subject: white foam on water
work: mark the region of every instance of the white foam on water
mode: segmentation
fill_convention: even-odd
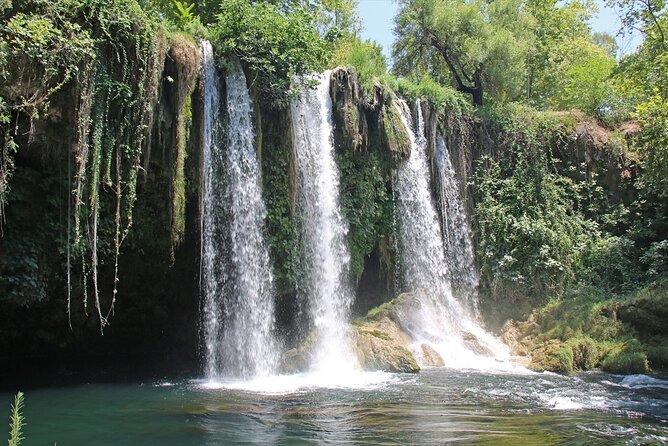
[[[534,395],[543,406],[554,410],[562,410],[566,411],[573,410],[608,410],[618,406],[618,402],[613,401],[599,392],[604,391],[601,386],[595,385],[589,386],[585,389],[580,389],[569,385],[565,386],[560,383],[555,383],[556,387],[548,390],[535,390]]]
[[[668,389],[668,381],[655,378],[647,375],[641,374],[637,374],[635,375],[631,375],[625,376],[619,384],[621,386],[634,389],[643,388],[659,388]]]
[[[365,372],[353,370],[344,371],[338,370],[322,371],[285,375],[276,375],[256,378],[246,381],[219,381],[211,380],[194,382],[198,387],[208,390],[220,390],[224,389],[246,391],[256,393],[278,395],[295,393],[318,389],[376,390],[407,381],[407,377],[396,374],[384,372]]]
[[[478,354],[468,349],[462,345],[460,340],[453,336],[450,340],[439,344],[429,343],[428,345],[438,352],[444,361],[444,367],[459,370],[473,370],[485,373],[494,374],[505,374],[532,375],[537,373],[523,366],[513,363],[510,356],[487,356]],[[417,357],[419,355],[418,351],[421,344],[416,343],[411,346]]]
[[[572,398],[568,397],[555,396],[555,397],[548,398],[545,402],[547,407],[551,408],[555,410],[580,410],[585,408],[585,405],[583,403],[575,401]]]
[[[591,426],[577,425],[578,428],[586,432],[592,433],[603,436],[617,438],[634,435],[638,433],[638,429],[631,427],[626,427],[618,425],[608,424],[599,424],[601,423]]]

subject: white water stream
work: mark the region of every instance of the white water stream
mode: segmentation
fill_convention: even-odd
[[[219,102],[216,73],[214,69],[210,43],[202,41],[204,94],[205,99],[204,118],[202,240],[202,279],[205,307],[206,372],[209,379],[224,378],[248,379],[270,375],[275,372],[278,356],[278,350],[274,336],[274,314],[272,274],[269,253],[263,234],[266,211],[262,196],[260,174],[251,117],[252,105],[243,71],[239,62],[233,63],[226,79],[226,98],[228,122],[224,154],[219,143]]]
[[[421,109],[418,102],[416,106],[416,126],[414,131],[410,109],[402,99],[396,99],[394,103],[409,134],[411,149],[410,157],[398,167],[394,181],[396,200],[395,210],[399,229],[399,246],[401,254],[401,270],[402,290],[416,292],[416,299],[403,312],[401,318],[403,327],[409,332],[414,342],[414,350],[419,360],[421,344],[428,344],[442,356],[446,365],[462,368],[496,368],[504,364],[498,361],[508,358],[507,348],[477,324],[471,312],[453,296],[444,242],[429,182],[429,166],[427,156],[427,144]]]
[[[317,77],[319,83],[316,89],[304,89],[298,99],[293,100],[291,105],[294,145],[297,168],[297,206],[302,233],[305,257],[305,281],[302,292],[307,301],[315,338],[314,357],[311,366],[312,371],[331,374],[333,378],[355,370],[356,358],[350,347],[349,311],[353,301],[353,293],[349,285],[349,269],[350,257],[346,243],[347,225],[341,214],[339,203],[339,175],[335,161],[332,130],[332,102],[329,94],[330,70]]]
[[[441,134],[437,132],[436,139],[435,164],[439,206],[443,236],[448,277],[454,294],[467,308],[475,316],[479,316],[478,297],[479,275],[475,263],[470,229],[460,194],[459,187],[448,149]]]

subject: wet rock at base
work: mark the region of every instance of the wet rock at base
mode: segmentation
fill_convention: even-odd
[[[440,354],[430,346],[427,344],[421,344],[420,348],[421,350],[422,361],[423,366],[436,367],[441,367],[445,365],[444,361]]]
[[[361,367],[367,370],[377,370],[391,372],[402,372],[415,373],[421,369],[409,348],[410,340],[406,334],[402,332],[398,324],[386,317],[376,321],[366,321],[354,327],[356,353]]]
[[[306,352],[304,348],[294,348],[287,351],[283,354],[279,368],[280,373],[285,374],[292,374],[304,372],[309,368],[310,360],[310,355]]]
[[[477,354],[489,357],[495,357],[494,352],[490,348],[486,346],[479,340],[477,336],[469,332],[463,332],[462,337],[465,347],[470,350]]]

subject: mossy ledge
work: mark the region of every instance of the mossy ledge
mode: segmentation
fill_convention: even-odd
[[[544,307],[534,310],[528,318],[520,322],[508,321],[504,327],[503,338],[516,355],[530,355],[531,361],[529,367],[539,371],[548,370],[567,374],[599,368],[605,371],[625,374],[657,372],[665,373],[668,362],[668,350],[663,347],[668,341],[665,330],[665,324],[657,324],[664,316],[668,282],[662,281],[647,286],[629,295],[618,297],[604,295],[592,289],[584,289],[565,299],[551,301]]]

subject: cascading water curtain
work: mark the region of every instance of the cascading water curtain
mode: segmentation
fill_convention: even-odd
[[[335,162],[332,129],[332,102],[329,94],[330,70],[319,76],[317,88],[304,90],[299,98],[294,100],[291,105],[294,144],[297,168],[298,208],[304,242],[306,277],[303,289],[317,338],[312,369],[319,371],[331,371],[354,368],[356,362],[349,345],[349,313],[354,297],[349,285],[349,273],[350,255],[346,244],[347,224],[341,214],[339,203],[339,176]]]
[[[260,174],[251,119],[252,104],[241,65],[236,61],[226,79],[226,98],[228,122],[224,154],[217,143],[218,135],[217,81],[208,42],[202,42],[205,64],[203,76],[205,88],[204,146],[204,187],[202,236],[203,264],[202,278],[205,297],[205,335],[207,354],[206,372],[209,378],[219,377],[248,379],[273,374],[276,368],[278,355],[277,343],[274,334],[274,294],[269,251],[263,235],[266,211],[262,196]]]
[[[399,165],[394,179],[395,211],[397,219],[399,246],[401,253],[401,277],[404,290],[415,292],[417,301],[402,314],[402,324],[417,344],[428,343],[439,352],[448,363],[457,364],[466,359],[476,356],[467,340],[475,338],[479,342],[488,345],[491,350],[503,350],[503,346],[476,324],[468,311],[452,294],[444,241],[431,191],[426,137],[420,103],[416,103],[416,125],[414,130],[410,109],[403,100],[395,97],[394,104],[408,133],[411,145],[410,157]]]
[[[222,266],[216,255],[224,250],[220,233],[222,226],[222,216],[218,208],[218,198],[223,187],[218,174],[222,168],[220,141],[219,105],[220,101],[218,83],[219,83],[210,42],[202,41],[200,46],[201,52],[201,75],[203,86],[203,130],[202,153],[202,175],[200,213],[201,218],[200,291],[203,302],[203,311],[202,324],[205,348],[205,376],[210,379],[220,376],[223,360],[219,346],[219,337],[222,325],[222,307],[219,297],[222,292],[222,284],[224,280]]]
[[[475,263],[470,227],[463,205],[455,172],[451,162],[449,152],[442,135],[437,132],[436,141],[435,162],[439,208],[441,216],[441,225],[445,247],[448,276],[455,295],[460,301],[464,302],[474,316],[479,317],[478,293],[479,275]]]

